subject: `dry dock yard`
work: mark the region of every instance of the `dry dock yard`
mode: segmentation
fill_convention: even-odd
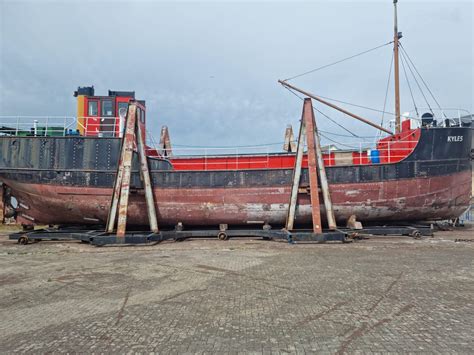
[[[188,240],[180,243],[166,242],[152,246],[118,247],[97,247],[77,242],[43,242],[21,246],[1,235],[0,254],[0,316],[1,322],[0,353],[24,352],[29,353],[63,352],[74,353],[152,352],[167,353],[401,353],[472,353],[474,349],[474,246],[472,229],[459,229],[454,231],[439,232],[432,238],[380,237],[347,244],[288,244],[284,242],[244,239],[220,240]]]

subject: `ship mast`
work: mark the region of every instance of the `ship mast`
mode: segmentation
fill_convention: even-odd
[[[397,6],[398,0],[393,0],[394,8],[394,69],[394,73],[395,79],[394,77],[395,87],[395,133],[399,133],[401,131],[400,108],[400,98],[399,75],[399,39],[402,38],[402,33],[398,31]]]

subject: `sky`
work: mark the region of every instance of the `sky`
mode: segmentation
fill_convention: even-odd
[[[393,37],[393,0],[361,1],[262,1],[169,2],[153,1],[22,1],[0,0],[0,115],[76,115],[76,102],[72,92],[79,86],[95,85],[96,94],[106,94],[108,89],[135,91],[137,98],[147,100],[148,130],[158,138],[162,124],[169,127],[172,144],[176,146],[231,146],[282,143],[287,123],[297,130],[303,102],[279,85],[277,79],[285,79],[391,41]],[[403,32],[403,46],[442,107],[473,110],[474,94],[473,2],[399,0],[399,30]],[[383,110],[392,51],[388,45],[362,56],[295,79],[289,83],[316,94],[377,109]],[[361,136],[374,136],[376,130],[317,103],[317,108],[351,132]],[[347,132],[316,111],[318,129],[337,135],[324,134],[323,143],[358,141]],[[401,70],[401,112],[412,111],[414,106],[404,75]],[[381,123],[382,113],[340,104],[345,108],[377,123]],[[412,78],[411,85],[417,106],[427,106]],[[390,85],[386,111],[394,112],[393,79]],[[428,104],[437,107],[431,98]]]

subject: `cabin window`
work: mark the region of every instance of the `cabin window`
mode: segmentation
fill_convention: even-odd
[[[113,104],[112,100],[103,100],[102,103],[101,112],[101,116],[104,117],[113,117],[114,115]]]
[[[118,105],[118,115],[122,117],[126,117],[128,107],[128,103],[126,102],[119,102]]]
[[[145,111],[143,110],[141,110],[140,119],[141,122],[144,123],[145,123]]]
[[[88,116],[97,116],[98,114],[98,102],[96,101],[89,101],[88,106]]]

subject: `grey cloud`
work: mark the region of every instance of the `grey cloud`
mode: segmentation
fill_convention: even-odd
[[[338,2],[330,1],[308,2],[97,2],[1,1],[0,114],[75,115],[75,103],[72,93],[77,86],[94,84],[98,93],[105,93],[107,89],[135,90],[140,98],[147,100],[150,129],[157,136],[163,123],[170,127],[173,143],[186,145],[242,145],[281,141],[287,122],[296,126],[301,112],[301,102],[278,85],[276,81],[389,41],[392,36],[392,0],[373,2]],[[473,94],[473,4],[469,2],[426,2],[400,1],[400,28],[404,33],[403,43],[442,105],[448,107],[462,107],[472,110]],[[315,93],[382,109],[391,54],[389,46],[364,57],[297,79],[293,82]],[[335,112],[318,106],[350,129],[364,135],[375,134],[373,130]],[[341,128],[319,116],[319,128],[344,134]],[[403,83],[402,110],[407,111],[413,107],[407,87]],[[355,112],[377,121],[381,120],[381,114],[354,108]],[[393,100],[390,96],[387,109],[393,111]],[[417,100],[421,106],[422,100],[418,93]]]

